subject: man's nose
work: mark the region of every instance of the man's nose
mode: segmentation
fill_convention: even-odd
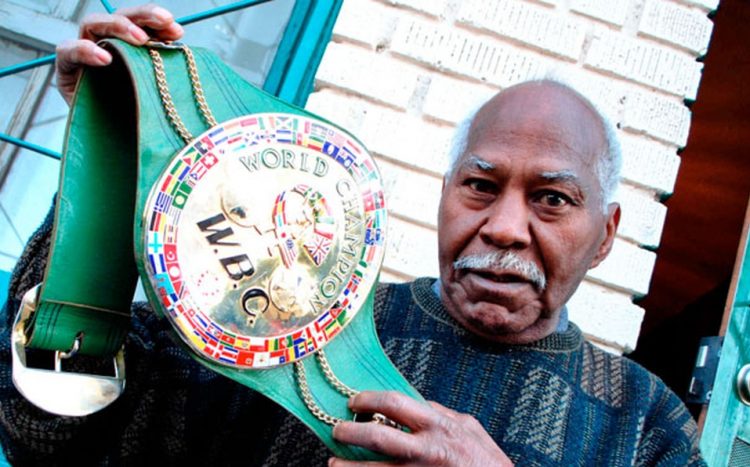
[[[486,209],[486,217],[478,233],[483,241],[501,248],[522,248],[527,246],[531,243],[530,220],[530,212],[524,196],[520,194],[502,194]]]

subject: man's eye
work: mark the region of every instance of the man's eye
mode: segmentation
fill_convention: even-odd
[[[567,196],[563,194],[555,192],[545,192],[540,195],[539,201],[546,206],[551,207],[564,207],[573,204],[572,200]]]
[[[483,193],[493,193],[496,191],[495,184],[489,181],[482,179],[468,179],[465,183],[470,189],[476,192]]]

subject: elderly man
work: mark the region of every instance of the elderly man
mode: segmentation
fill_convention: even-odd
[[[494,96],[478,111],[458,139],[451,169],[445,176],[438,216],[440,280],[422,278],[408,284],[381,285],[376,293],[375,318],[383,346],[404,375],[432,403],[424,404],[397,393],[362,392],[348,402],[354,412],[379,412],[409,428],[407,432],[383,425],[343,422],[334,427],[334,436],[341,442],[359,445],[391,456],[405,465],[701,465],[694,423],[680,401],[658,379],[631,361],[602,352],[583,340],[580,330],[566,319],[565,305],[586,273],[601,262],[611,249],[620,215],[619,206],[610,200],[617,181],[619,151],[611,128],[586,99],[564,85],[544,80],[516,85]],[[127,342],[129,370],[127,390],[115,405],[86,418],[54,417],[28,405],[10,384],[7,331],[0,352],[0,438],[11,462],[112,463],[156,462],[263,465],[321,464],[331,453],[295,419],[254,393],[199,366],[170,341],[166,326],[144,305],[134,306],[133,330]],[[153,5],[123,11],[120,15],[92,17],[83,23],[83,39],[59,47],[58,82],[64,95],[70,96],[79,65],[106,65],[112,58],[87,39],[111,34],[138,45],[147,39],[141,25],[170,40],[182,34],[169,13]],[[51,227],[50,217],[30,241],[12,280],[6,317],[9,322],[24,290],[41,280]],[[331,465],[355,465],[342,459],[331,459]]]

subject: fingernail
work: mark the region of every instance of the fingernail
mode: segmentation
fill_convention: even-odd
[[[138,41],[142,43],[147,41],[149,38],[147,34],[140,28],[134,25],[131,25],[128,29],[130,34]]]
[[[99,47],[97,47],[94,52],[95,55],[98,60],[104,64],[108,64],[110,63],[112,58],[110,54],[106,51],[103,49]]]
[[[334,465],[334,459],[332,456],[330,459],[329,457],[327,464],[329,467]]]
[[[354,404],[354,398],[357,396],[355,395],[350,397],[347,402],[347,406],[348,408],[352,408]]]

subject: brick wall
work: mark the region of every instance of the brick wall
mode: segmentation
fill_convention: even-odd
[[[690,123],[690,111],[683,102],[696,99],[703,65],[695,59],[706,53],[713,25],[707,14],[718,6],[718,0],[345,0],[316,79],[316,88],[306,107],[354,132],[375,155],[385,182],[390,212],[388,249],[382,279],[400,281],[423,275],[437,276],[436,212],[453,126],[477,105],[504,87],[552,72],[584,91],[619,128],[623,149],[623,184],[617,196],[624,210],[612,255],[599,267],[592,270],[569,304],[570,316],[594,342],[617,353],[634,349],[644,311],[631,300],[647,293],[667,209],[659,200],[672,192],[680,161],[677,151],[686,144]]]

